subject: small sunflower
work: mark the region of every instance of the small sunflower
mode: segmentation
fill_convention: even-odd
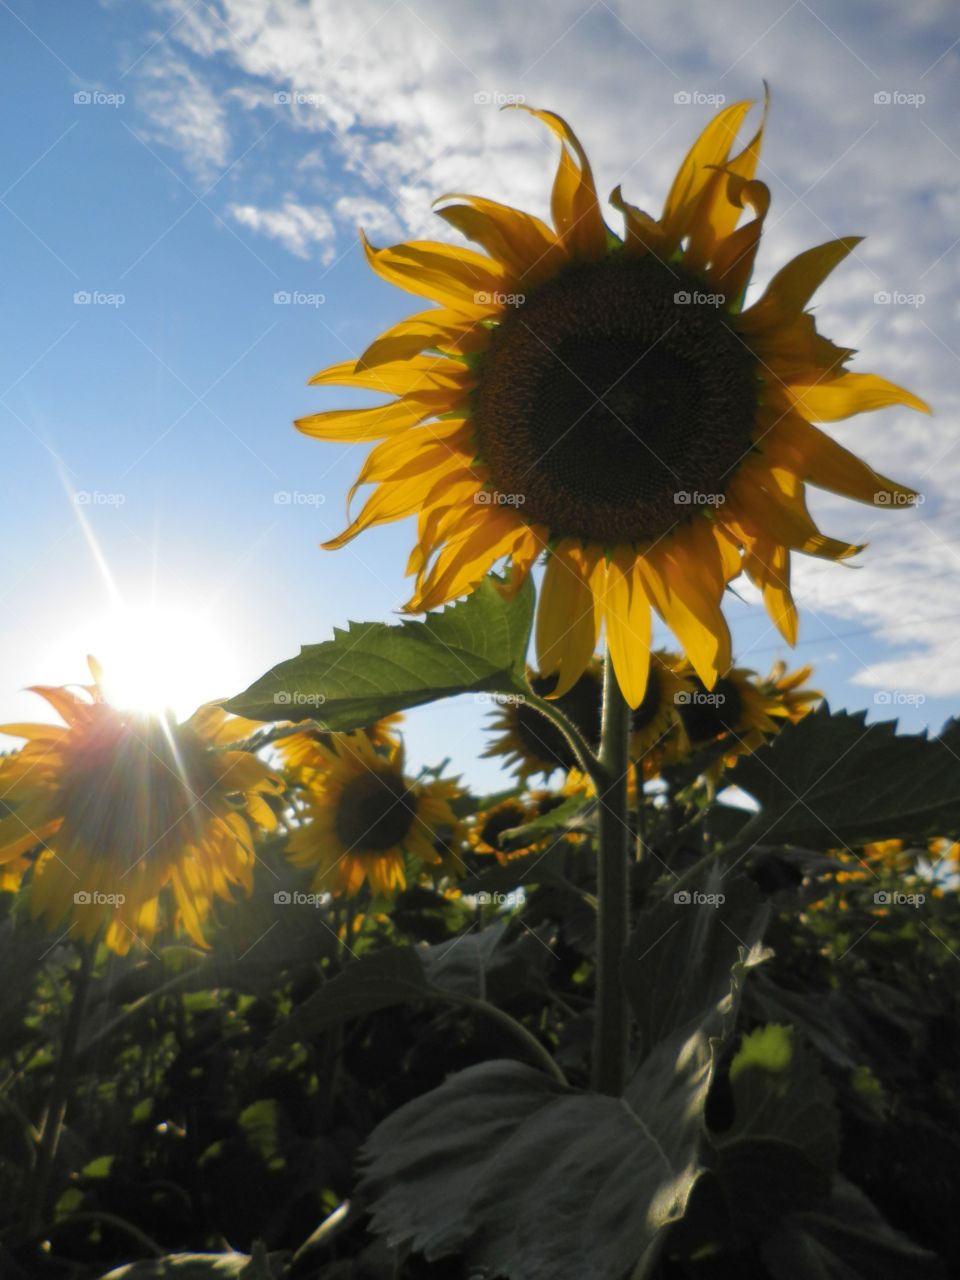
[[[483,755],[484,759],[503,755],[505,765],[516,765],[515,776],[523,782],[537,774],[547,776],[558,768],[566,771],[577,767],[577,760],[569,743],[562,731],[533,706],[521,699],[510,699],[499,707],[489,726],[497,735]],[[602,709],[602,660],[594,658],[570,688],[556,700],[557,705],[581,732],[591,746],[599,744]],[[553,696],[556,684],[555,676],[544,677],[528,670],[527,681],[538,696]]]
[[[0,865],[23,872],[25,858],[35,853],[30,874],[31,912],[46,923],[88,943],[101,935],[114,952],[126,953],[136,937],[148,943],[162,923],[162,897],[171,892],[178,922],[197,945],[206,946],[202,927],[216,898],[230,901],[234,887],[251,890],[254,859],[253,837],[255,828],[273,829],[277,818],[265,797],[282,791],[282,783],[257,756],[230,746],[250,735],[257,725],[207,704],[186,721],[122,712],[103,699],[99,667],[90,660],[94,684],[79,689],[35,687],[65,723],[3,725],[2,732],[27,739],[26,745],[0,763],[0,791],[11,812],[0,820]]]
[[[557,676],[555,696],[571,690],[593,656],[602,625],[619,683],[631,707],[641,704],[647,680],[652,608],[669,625],[707,690],[731,667],[730,635],[721,605],[726,585],[744,571],[762,592],[767,610],[789,643],[795,643],[799,618],[789,589],[791,550],[842,561],[862,548],[821,534],[806,508],[807,482],[866,503],[907,504],[917,495],[878,474],[814,425],[895,404],[927,411],[921,399],[877,375],[847,371],[853,351],[819,336],[807,305],[822,282],[859,242],[855,237],[835,240],[804,252],[779,271],[753,306],[742,308],[771,195],[755,172],[764,127],[735,155],[732,146],[752,103],[730,105],[708,124],[680,166],[658,220],[625,201],[618,186],[609,198],[626,224],[619,238],[604,223],[589,161],[574,131],[555,113],[524,107],[560,139],[561,153],[551,199],[553,225],[483,197],[455,194],[443,197],[439,215],[485,252],[424,240],[365,250],[370,267],[391,284],[441,304],[391,327],[360,356],[319,372],[311,382],[369,389],[397,397],[380,407],[327,411],[299,420],[298,429],[318,439],[377,444],[352,487],[375,486],[359,514],[327,547],[339,548],[367,527],[418,514],[418,535],[407,567],[416,584],[406,609],[426,612],[473,590],[493,565],[510,564],[508,590],[518,589],[542,553],[547,557],[536,623],[538,667]]]
[[[681,656],[659,649],[650,654],[650,669],[643,698],[637,708],[632,711],[630,725],[630,754],[632,759],[640,761],[669,740],[676,753],[690,749],[680,714],[681,703],[693,691],[691,681],[680,672],[685,663]]]
[[[510,829],[523,826],[559,807],[564,801],[564,795],[544,790],[540,790],[521,796],[509,798],[487,810],[481,810],[475,816],[467,832],[467,840],[472,850],[478,854],[495,856],[501,864],[526,856],[541,849],[546,839],[546,835],[522,847],[505,851],[501,846],[501,835]]]
[[[437,779],[422,783],[405,777],[402,745],[396,743],[386,751],[379,751],[364,731],[350,734],[333,734],[329,745],[316,746],[324,764],[312,774],[306,796],[306,821],[290,838],[288,849],[291,863],[315,869],[312,891],[356,896],[366,880],[375,894],[386,894],[406,886],[405,860],[408,855],[426,864],[442,865],[439,835],[445,829],[458,830],[459,824],[449,804],[460,792],[455,782]]]
[[[771,716],[786,718],[795,724],[812,710],[814,705],[823,699],[823,694],[818,690],[804,687],[813,670],[811,664],[788,673],[786,665],[782,660],[778,660],[765,680],[757,680],[763,694],[774,700],[768,711]]]
[[[328,757],[323,747],[328,751],[334,735],[330,732],[317,729],[304,729],[276,740],[275,746],[284,764],[295,781],[306,780],[314,770],[324,767]],[[376,749],[388,752],[395,748],[399,742],[398,729],[403,720],[403,713],[395,713],[384,717],[362,731]]]

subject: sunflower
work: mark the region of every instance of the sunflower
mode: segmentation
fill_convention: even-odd
[[[683,754],[689,747],[680,714],[680,707],[684,697],[692,693],[692,683],[680,672],[684,664],[682,656],[663,650],[650,653],[650,669],[643,698],[637,708],[632,711],[630,723],[630,754],[632,759],[640,761],[669,740],[676,752]]]
[[[434,866],[443,864],[440,835],[445,828],[457,832],[460,826],[449,804],[460,792],[455,782],[437,779],[427,782],[410,781],[404,774],[403,747],[397,742],[386,751],[378,751],[366,733],[332,734],[329,745],[317,744],[324,764],[312,774],[306,797],[306,822],[292,835],[287,849],[292,864],[315,869],[312,891],[356,896],[366,879],[374,893],[386,894],[406,886],[405,861],[407,855]]]
[[[809,665],[788,674],[786,665],[782,660],[778,660],[767,677],[758,683],[763,694],[774,700],[767,713],[772,716],[785,718],[796,724],[824,697],[821,691],[803,687],[812,674],[813,667]]]
[[[497,735],[482,757],[504,756],[504,765],[516,765],[514,773],[522,782],[537,774],[547,776],[558,768],[568,771],[578,766],[576,757],[564,733],[537,709],[521,698],[511,698],[499,705],[490,727]],[[593,747],[600,741],[602,698],[602,661],[594,658],[570,688],[556,700],[558,706]],[[527,680],[533,692],[540,696],[553,696],[556,684],[555,676],[543,677],[528,669]]]
[[[527,824],[557,808],[564,802],[564,795],[540,789],[523,796],[512,797],[476,814],[467,832],[467,840],[472,850],[478,854],[495,856],[501,864],[523,857],[540,850],[548,837],[547,833],[518,849],[506,850],[501,847],[501,838],[504,832]]]
[[[754,679],[755,673],[745,668],[734,667],[717,679],[712,690],[708,690],[692,668],[688,666],[680,669],[690,686],[690,692],[678,694],[678,713],[690,744],[695,749],[701,749],[711,744],[720,743],[729,751],[727,763],[732,763],[737,755],[750,753],[779,731],[781,726],[776,717],[781,707],[775,695],[766,693]]]
[[[819,336],[806,306],[825,277],[857,246],[857,238],[838,239],[804,252],[779,271],[753,306],[741,309],[770,201],[769,189],[754,177],[764,127],[735,155],[732,144],[752,104],[742,101],[721,111],[697,139],[678,171],[658,220],[625,201],[618,186],[609,199],[625,220],[622,237],[606,228],[585,149],[565,121],[551,112],[522,106],[558,136],[562,146],[551,198],[552,224],[483,197],[453,193],[439,200],[441,217],[485,252],[424,240],[364,250],[371,268],[390,283],[440,304],[392,326],[359,356],[318,372],[311,383],[363,388],[396,396],[384,406],[323,412],[298,420],[298,428],[315,439],[378,443],[352,486],[375,485],[359,514],[326,548],[340,548],[365,528],[418,513],[418,534],[407,568],[416,581],[407,611],[428,611],[473,590],[492,565],[509,564],[507,592],[518,589],[542,553],[547,556],[535,627],[539,669],[557,675],[555,697],[572,688],[594,654],[602,624],[621,688],[633,708],[645,695],[652,607],[671,628],[707,690],[731,665],[730,636],[720,603],[726,585],[743,570],[762,592],[770,616],[793,645],[799,621],[789,587],[791,550],[842,561],[862,548],[820,534],[806,507],[806,482],[867,503],[906,505],[917,495],[880,475],[813,425],[894,404],[928,411],[922,400],[879,376],[847,371],[853,351]]]
[[[259,727],[250,721],[227,716],[218,706],[206,705],[185,722],[121,711],[103,700],[99,667],[90,660],[94,683],[75,692],[68,688],[36,687],[65,724],[7,724],[1,731],[27,740],[26,745],[0,763],[0,792],[11,812],[0,820],[0,864],[22,871],[24,858],[35,852],[30,873],[31,914],[89,943],[101,935],[114,952],[126,953],[136,937],[148,943],[162,923],[162,897],[171,892],[177,921],[198,946],[206,946],[202,927],[216,898],[230,901],[233,887],[251,890],[254,859],[254,828],[273,829],[277,818],[264,796],[280,793],[283,783],[254,754],[229,748]]]
[[[328,757],[320,748],[329,748],[333,737],[333,733],[317,729],[302,729],[277,740],[275,746],[284,764],[295,781],[305,781],[316,769],[324,767]],[[376,749],[388,752],[397,746],[399,740],[397,731],[403,720],[403,713],[394,713],[359,731],[364,733]]]

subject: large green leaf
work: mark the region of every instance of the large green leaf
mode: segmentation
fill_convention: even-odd
[[[865,714],[832,713],[825,706],[782,731],[769,745],[740,760],[728,779],[754,796],[761,808],[734,840],[736,848],[757,844],[792,844],[819,849],[892,838],[922,841],[931,836],[951,833],[960,827],[960,756],[944,742],[921,735],[897,734],[895,721],[866,725]]]
[[[699,1018],[691,995],[680,1021],[660,1021],[665,1034],[646,1056],[621,1099],[573,1090],[530,1068],[513,1062],[492,1061],[453,1075],[443,1085],[398,1110],[375,1130],[365,1150],[361,1193],[373,1198],[373,1227],[392,1243],[410,1245],[431,1259],[462,1252],[469,1266],[515,1280],[613,1280],[630,1272],[641,1278],[654,1268],[666,1228],[681,1217],[703,1169],[704,1111],[720,1045],[731,1030],[746,969],[763,957],[758,941],[765,913],[753,899],[740,922],[743,938],[721,978],[699,971]],[[695,963],[722,964],[719,946],[699,950]],[[733,881],[730,894],[744,906],[749,889]],[[687,912],[684,930],[695,930],[694,912]]]
[[[491,995],[490,986],[520,990],[537,980],[551,953],[533,934],[510,935],[506,921],[497,921],[483,929],[475,929],[434,946],[396,946],[359,957],[296,1008],[272,1037],[267,1051],[274,1054],[297,1041],[307,1041],[331,1027],[396,1005],[424,1000],[485,1001]]]
[[[905,1278],[942,1277],[944,1273],[933,1254],[915,1244],[885,1221],[871,1202],[856,1186],[839,1177],[835,1181],[832,1198],[820,1208],[790,1215],[762,1247],[763,1259],[774,1280],[901,1280]]]
[[[524,667],[534,602],[533,586],[528,582],[512,601],[503,597],[494,578],[489,576],[464,600],[418,621],[408,620],[393,626],[380,623],[350,623],[346,630],[335,629],[333,640],[302,647],[299,656],[279,664],[226,704],[228,711],[262,721],[313,719],[333,730],[351,730],[371,723],[386,714],[466,692],[521,694],[526,690]]]

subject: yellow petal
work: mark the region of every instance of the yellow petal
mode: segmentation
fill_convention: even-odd
[[[539,597],[536,622],[536,645],[539,671],[544,675],[555,674],[559,678],[551,696],[558,697],[567,692],[582,675],[596,648],[599,621],[593,593],[589,584],[582,555],[574,543],[566,539],[549,553]]]
[[[650,664],[651,615],[649,601],[641,574],[639,557],[629,550],[617,549],[608,565],[602,605],[609,655],[621,690],[629,706],[635,709],[642,700],[646,689]]]
[[[463,354],[483,349],[489,341],[489,331],[476,316],[466,316],[451,309],[435,308],[410,317],[387,330],[371,343],[356,362],[356,369],[369,369],[418,355],[426,349],[436,349],[455,354]]]
[[[790,385],[784,389],[784,394],[802,416],[811,421],[836,421],[862,412],[866,412],[896,404],[900,404],[929,414],[929,406],[910,392],[874,374],[847,373],[810,385]]]
[[[347,443],[369,441],[401,432],[428,417],[447,412],[453,407],[451,394],[447,392],[435,392],[405,397],[381,406],[365,409],[341,409],[322,412],[297,419],[294,425],[303,433],[314,438]]]
[[[417,295],[463,309],[475,308],[476,315],[496,311],[497,304],[491,301],[493,295],[506,292],[506,273],[500,264],[472,251],[430,241],[402,243],[388,248],[376,249],[363,236],[363,246],[369,264],[385,280]]]
[[[555,113],[519,104],[512,104],[534,116],[549,127],[561,141],[561,152],[551,198],[551,211],[556,231],[570,255],[582,259],[594,259],[604,256],[607,250],[607,235],[598,201],[591,167],[580,141],[565,120]]]
[[[729,630],[718,600],[711,597],[707,584],[691,576],[691,562],[682,555],[682,535],[670,541],[671,551],[664,550],[664,545],[656,548],[640,561],[641,571],[649,597],[660,615],[677,637],[690,661],[707,688],[712,688],[717,678],[728,670],[731,664],[731,644]]]
[[[760,331],[774,325],[791,321],[801,314],[820,285],[835,268],[861,241],[863,237],[845,237],[804,251],[784,267],[772,278],[760,299],[739,318],[737,326],[742,333]]]
[[[716,185],[715,166],[722,166],[727,162],[732,144],[752,102],[744,101],[725,108],[707,125],[689,151],[676,175],[665,203],[661,219],[667,244],[671,253],[688,232],[690,223],[698,207],[700,199],[708,185]]]
[[[442,197],[445,206],[437,210],[440,217],[483,248],[493,258],[502,264],[515,290],[530,286],[554,274],[559,268],[565,255],[563,247],[549,227],[538,218],[492,200],[457,193]]]
[[[358,367],[358,362],[353,360],[338,363],[319,372],[308,380],[308,385],[337,385],[359,387],[387,394],[402,394],[419,390],[459,389],[472,384],[472,374],[461,362],[444,357],[413,356],[370,367]]]
[[[762,439],[761,450],[772,462],[792,469],[803,479],[819,487],[865,503],[907,505],[918,496],[915,491],[877,473],[863,461],[816,427],[797,415],[790,415],[780,420]]]

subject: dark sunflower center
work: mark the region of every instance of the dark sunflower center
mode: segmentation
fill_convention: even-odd
[[[516,705],[516,731],[529,756],[548,762],[551,766],[569,770],[579,766],[568,741],[560,729],[529,704],[522,702]],[[599,744],[602,700],[600,677],[587,671],[566,693],[556,700],[556,704],[573,722],[591,745]],[[556,677],[534,677],[531,682],[532,689],[540,696],[547,696],[556,685]]]
[[[633,711],[631,721],[631,731],[636,732],[642,731],[652,722],[661,710],[661,703],[662,691],[661,680],[654,663],[651,663],[646,690],[643,698],[637,708]]]
[[[707,288],[650,255],[635,261],[616,254],[600,262],[571,265],[504,315],[481,362],[472,404],[480,455],[488,467],[500,502],[514,504],[525,521],[545,524],[554,536],[574,536],[605,543],[655,539],[693,512],[721,502],[732,471],[750,448],[756,405],[755,360],[726,322],[722,303]]]
[[[691,681],[693,688],[688,701],[679,704],[678,709],[681,720],[692,743],[703,743],[729,732],[737,732],[740,727],[743,704],[739,690],[733,682],[726,679],[718,679],[712,691],[708,691],[700,680],[695,677]]]
[[[402,843],[410,831],[415,815],[414,801],[400,774],[385,772],[367,772],[351,780],[344,788],[338,806],[335,822],[337,837],[346,851],[354,853],[382,853]]]
[[[523,824],[526,815],[521,805],[508,802],[500,807],[489,815],[480,832],[480,839],[494,849],[499,849],[499,838],[504,831]]]

